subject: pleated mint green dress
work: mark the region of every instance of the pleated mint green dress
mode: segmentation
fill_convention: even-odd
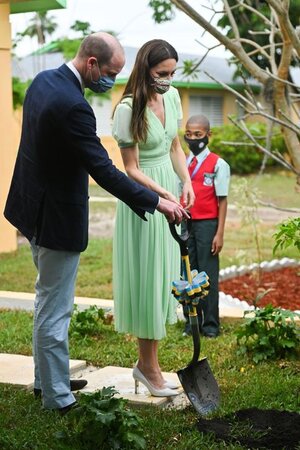
[[[180,253],[178,245],[170,233],[168,223],[165,217],[157,211],[152,215],[147,213],[147,222],[142,220],[123,202],[118,201],[113,244],[113,275],[115,326],[117,331],[131,334],[139,338],[161,340],[166,334],[166,323],[176,323],[176,301],[171,294],[172,281],[180,278]],[[151,109],[147,108],[147,115],[149,127],[147,141],[139,144],[139,162],[140,168],[143,172],[169,191],[178,196],[178,179],[173,169],[170,157],[171,144],[178,132],[178,121],[182,116],[181,104],[178,92],[175,88],[171,87],[169,91],[163,95],[165,111],[165,127]],[[131,99],[127,99],[116,107],[113,125],[113,135],[117,141],[120,148],[125,148],[134,145],[129,129],[131,117]]]

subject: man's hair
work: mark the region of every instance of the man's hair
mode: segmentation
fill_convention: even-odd
[[[197,115],[194,115],[192,116],[187,120],[186,127],[189,125],[194,124],[199,125],[208,131],[210,131],[210,123],[206,116],[201,114]]]
[[[113,55],[113,50],[111,46],[101,37],[100,37],[95,34],[91,34],[85,38],[82,42],[78,51],[78,56],[81,58],[88,58],[92,56],[96,58],[99,64],[104,65],[109,64]]]

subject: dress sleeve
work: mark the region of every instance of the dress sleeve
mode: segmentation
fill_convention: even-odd
[[[131,106],[125,103],[120,103],[117,107],[114,114],[113,121],[112,130],[112,134],[118,143],[119,147],[122,148],[130,147],[134,145],[133,139],[130,132],[130,127],[132,112]]]

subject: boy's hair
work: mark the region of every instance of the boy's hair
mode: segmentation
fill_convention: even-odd
[[[187,121],[186,126],[187,127],[188,125],[195,124],[199,125],[208,131],[210,131],[210,123],[206,116],[201,114],[197,115],[194,115],[190,117]]]

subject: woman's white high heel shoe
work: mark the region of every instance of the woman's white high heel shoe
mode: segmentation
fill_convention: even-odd
[[[177,384],[174,382],[169,380],[165,380],[164,385],[166,388],[173,389],[177,389],[181,386],[177,383]]]
[[[139,382],[140,382],[145,385],[151,394],[152,395],[158,397],[166,397],[178,395],[178,392],[175,391],[169,388],[158,389],[156,388],[149,382],[138,368],[139,367],[134,367],[133,370],[133,377],[135,381],[135,391],[136,395],[138,392]]]

